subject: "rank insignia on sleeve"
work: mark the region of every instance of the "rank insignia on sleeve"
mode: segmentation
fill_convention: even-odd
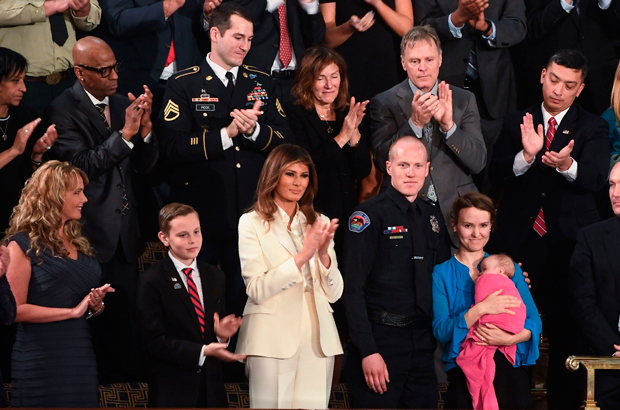
[[[179,106],[171,100],[169,100],[164,110],[164,120],[167,121],[173,121],[177,119],[179,117],[180,113]]]
[[[440,232],[440,227],[437,218],[433,215],[431,215],[430,218],[431,227],[433,231],[433,232],[438,233]]]
[[[360,233],[370,225],[371,221],[367,214],[361,211],[355,211],[349,219],[349,231],[356,233]]]
[[[276,98],[275,103],[276,108],[278,112],[282,117],[286,117],[286,115],[278,98]]]

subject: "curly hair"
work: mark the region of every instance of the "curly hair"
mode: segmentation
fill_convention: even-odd
[[[77,183],[78,179],[82,180],[85,187],[88,183],[88,178],[83,171],[67,162],[61,162],[54,160],[45,163],[27,180],[22,192],[18,205],[14,207],[3,242],[7,242],[11,237],[21,232],[28,234],[30,246],[28,252],[34,250],[37,256],[41,254],[44,249],[49,249],[54,256],[68,256],[69,253],[63,244],[59,231],[62,221],[61,212],[64,205],[66,191],[72,189]],[[95,252],[85,237],[81,235],[82,224],[77,220],[68,220],[64,226],[64,233],[67,239],[82,253],[93,257]]]
[[[290,144],[282,144],[275,148],[270,154],[266,160],[260,175],[258,183],[255,202],[249,211],[254,210],[264,221],[268,222],[272,221],[277,210],[277,206],[274,199],[274,193],[282,176],[288,167],[294,164],[299,163],[306,165],[309,170],[309,184],[300,200],[298,202],[300,211],[305,215],[308,224],[313,224],[318,216],[313,207],[313,201],[318,189],[317,176],[315,166],[308,152],[303,148],[299,146]]]
[[[301,60],[300,67],[296,77],[295,83],[290,93],[297,99],[294,104],[299,105],[310,111],[315,109],[314,102],[313,88],[315,82],[325,68],[331,64],[335,64],[338,67],[340,76],[340,84],[337,96],[333,103],[334,109],[340,110],[348,106],[349,100],[347,70],[346,62],[340,54],[333,50],[324,46],[318,45],[310,48],[305,52]]]

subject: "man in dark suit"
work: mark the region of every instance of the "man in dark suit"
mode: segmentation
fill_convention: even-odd
[[[533,297],[539,308],[545,315],[545,332],[550,342],[550,354],[547,384],[549,407],[563,409],[579,405],[579,394],[583,388],[578,379],[564,368],[564,360],[578,347],[578,338],[571,334],[572,323],[566,313],[568,309],[566,276],[577,233],[581,228],[601,219],[597,206],[596,193],[602,189],[606,179],[610,154],[607,123],[601,118],[585,111],[573,102],[583,89],[587,70],[585,58],[577,50],[563,50],[553,55],[541,75],[543,103],[507,116],[496,146],[490,170],[495,183],[505,190],[498,212],[497,228],[492,236],[491,248],[495,251],[505,252],[523,263],[523,269],[531,275]]]
[[[370,103],[371,139],[377,166],[385,173],[388,150],[393,141],[404,135],[414,135],[424,142],[429,153],[430,170],[420,194],[422,198],[439,206],[445,220],[449,220],[449,215],[453,201],[464,193],[477,190],[472,180],[472,174],[480,172],[486,164],[486,149],[480,129],[480,122],[474,94],[443,82],[438,83],[439,70],[442,64],[442,55],[439,39],[434,29],[429,26],[416,26],[403,37],[401,44],[401,60],[408,77],[404,82],[376,96]],[[385,174],[382,190],[390,186],[390,177]],[[454,246],[458,245],[456,234],[450,231]]]
[[[116,93],[118,64],[114,54],[106,43],[94,37],[85,37],[77,42],[73,51],[75,73],[78,79],[74,85],[54,100],[46,111],[46,120],[57,125],[58,137],[52,152],[56,158],[73,163],[84,171],[90,180],[85,192],[90,201],[83,211],[84,233],[95,250],[103,271],[102,283],[110,283],[117,290],[108,299],[107,313],[94,322],[94,343],[97,355],[101,382],[135,381],[132,365],[136,346],[132,336],[132,315],[135,286],[140,237],[137,219],[138,209],[132,186],[132,172],[148,173],[153,167],[158,157],[157,145],[151,132],[150,110],[152,96],[146,86],[144,94],[131,100]]]
[[[579,329],[586,340],[589,350],[575,354],[602,356],[620,356],[620,330],[619,326],[620,296],[620,255],[618,247],[620,239],[620,165],[618,163],[612,168],[609,178],[609,196],[615,216],[608,219],[586,227],[580,231],[570,264],[569,286],[570,290],[571,312]],[[614,370],[596,370],[595,400],[602,410],[620,409],[620,375]]]
[[[444,60],[438,76],[449,83],[468,90],[474,93],[481,119],[481,127],[487,151],[487,167],[492,155],[492,148],[500,132],[504,116],[516,109],[517,94],[515,84],[515,75],[509,48],[519,43],[525,38],[526,32],[525,6],[522,0],[509,0],[476,2],[469,0],[433,0],[415,2],[416,24],[430,24],[436,29],[442,44]],[[490,182],[485,172],[475,179],[479,189],[486,193],[490,192]]]
[[[347,378],[352,408],[436,408],[438,399],[436,387],[437,381],[433,359],[436,341],[432,334],[432,305],[431,276],[434,266],[450,258],[449,240],[441,212],[418,196],[429,170],[425,145],[414,136],[403,136],[394,142],[390,148],[387,169],[392,178],[387,190],[359,205],[350,217],[345,238],[345,276],[344,305],[349,326],[350,342],[346,345],[343,374]]]
[[[586,86],[578,100],[582,108],[599,115],[608,108],[614,76],[618,63],[618,59],[615,52],[615,41],[620,38],[620,2],[616,0],[525,0],[527,23],[527,38],[514,50],[518,97],[518,109],[523,109],[541,100],[540,87],[535,86],[541,70],[545,67],[550,56],[560,49],[575,48],[582,52],[587,58],[589,74]]]
[[[217,268],[196,259],[203,243],[198,215],[192,207],[177,202],[162,207],[159,216],[160,227],[159,238],[169,251],[164,259],[143,273],[138,280],[136,303],[142,338],[149,356],[150,371],[148,381],[149,395],[149,407],[227,407],[220,361],[244,360],[244,356],[234,354],[226,349],[229,338],[238,330],[242,319],[231,315],[225,317],[225,274]]]
[[[185,203],[194,207],[203,218],[210,220],[203,231],[205,243],[200,258],[223,269],[227,276],[227,307],[229,312],[241,314],[245,304],[245,287],[240,272],[237,230],[238,218],[252,203],[258,180],[265,158],[274,147],[292,139],[281,103],[273,94],[274,88],[269,76],[256,68],[242,64],[253,35],[252,23],[246,11],[240,5],[230,2],[217,7],[212,14],[210,33],[212,50],[201,64],[177,73],[169,79],[160,119],[162,123],[162,144],[171,187],[171,200]]]
[[[255,36],[252,42],[252,48],[248,53],[245,62],[271,75],[275,80],[277,96],[286,103],[293,103],[294,99],[290,92],[292,87],[296,70],[306,49],[321,42],[326,30],[325,23],[319,9],[319,0],[230,0],[242,5],[249,13],[254,23],[254,32]]]

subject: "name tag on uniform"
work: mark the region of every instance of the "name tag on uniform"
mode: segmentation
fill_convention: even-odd
[[[215,104],[197,104],[196,107],[196,111],[202,112],[207,111],[215,111]]]
[[[414,254],[414,260],[422,260],[425,258],[422,256],[415,256]]]
[[[399,236],[389,236],[389,238],[390,240],[395,239],[403,239],[403,236],[401,235],[397,235]]]

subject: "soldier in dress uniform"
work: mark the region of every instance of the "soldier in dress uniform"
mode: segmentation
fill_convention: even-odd
[[[161,113],[163,154],[171,190],[170,201],[185,203],[194,207],[203,221],[203,246],[199,258],[215,266],[220,266],[227,276],[227,311],[241,314],[245,301],[245,286],[241,277],[238,253],[237,227],[239,216],[251,205],[264,160],[273,148],[284,142],[293,142],[285,114],[278,99],[273,96],[273,83],[269,75],[253,67],[241,64],[249,49],[253,33],[252,21],[246,11],[235,3],[225,3],[214,10],[210,25],[211,52],[201,64],[178,72],[168,82]]]
[[[345,280],[344,303],[349,326],[350,340],[345,349],[344,373],[348,380],[352,408],[436,408],[438,399],[437,382],[433,358],[436,342],[432,334],[432,304],[431,277],[434,266],[450,258],[450,243],[441,211],[418,196],[429,170],[426,147],[417,137],[405,136],[396,140],[390,148],[386,169],[391,177],[391,185],[383,192],[358,206],[349,219],[345,240]]]

